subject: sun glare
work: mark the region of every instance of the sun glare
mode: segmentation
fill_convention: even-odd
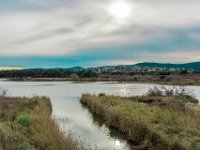
[[[121,1],[114,3],[111,5],[110,11],[111,13],[116,19],[121,20],[125,19],[129,17],[131,12],[130,5],[129,7],[128,3]]]

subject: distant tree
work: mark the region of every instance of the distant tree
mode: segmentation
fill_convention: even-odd
[[[181,74],[188,74],[188,71],[186,70],[181,70]]]
[[[82,78],[92,78],[97,77],[97,75],[94,71],[88,70],[85,70],[81,71],[78,75]]]
[[[171,72],[160,72],[159,74],[162,76],[166,76],[171,74]]]
[[[160,78],[160,80],[162,80],[166,78],[166,75],[161,75]]]

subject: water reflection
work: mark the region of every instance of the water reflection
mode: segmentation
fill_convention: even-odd
[[[119,90],[119,95],[124,97],[125,96],[129,95],[128,94],[128,90],[130,86],[130,85],[125,84],[127,85],[122,85],[118,86]]]
[[[114,148],[117,150],[125,149],[123,148],[125,147],[123,143],[122,144],[119,140],[115,140],[114,143]]]
[[[110,144],[111,142],[111,148],[112,146],[114,150],[127,150],[131,149],[131,146],[132,144],[128,142],[124,136],[118,131],[112,128],[110,128],[108,129],[105,125],[105,123],[103,119],[92,113],[83,105],[82,104],[82,108],[86,111],[87,111],[88,115],[89,116],[93,123],[93,125],[97,126],[99,128],[103,130],[101,131],[105,131],[104,132],[108,137]]]
[[[155,85],[151,84],[139,84],[123,83],[103,82],[83,83],[61,82],[22,82],[4,81],[0,80],[0,87],[7,89],[9,96],[32,96],[37,95],[42,96],[46,96],[50,97],[53,107],[53,115],[58,118],[58,122],[60,126],[65,132],[72,131],[76,136],[76,137],[81,139],[90,145],[91,149],[95,149],[102,150],[123,150],[127,150],[131,149],[129,144],[119,133],[114,130],[106,128],[104,124],[96,118],[92,116],[92,114],[88,112],[88,110],[83,108],[80,103],[80,98],[83,93],[90,93],[94,94],[103,93],[110,95],[130,96],[137,95],[142,95],[151,87]],[[198,99],[200,99],[200,86],[192,86],[190,88],[195,90],[195,94]]]

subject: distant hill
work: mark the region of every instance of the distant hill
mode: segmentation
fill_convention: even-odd
[[[69,68],[31,68],[30,70],[63,70],[76,71],[82,70],[85,68],[81,67],[73,67]],[[29,69],[29,68],[27,69],[25,70],[29,70]]]
[[[66,70],[81,70],[85,68],[81,67],[77,66],[78,67],[66,68]]]
[[[157,68],[167,68],[171,69],[169,68],[184,69],[192,69],[197,70],[195,69],[200,69],[200,62],[189,63],[183,64],[175,64],[165,63],[167,64],[162,63],[158,63],[144,62],[145,63],[140,63],[132,66],[147,67],[152,68],[156,67]]]
[[[182,70],[200,70],[200,62],[189,63],[185,64],[175,64],[165,63],[167,64],[162,63],[144,62],[145,63],[140,63],[132,65],[127,65],[109,66],[95,67],[91,68],[87,68],[84,70],[90,70],[100,74],[103,73],[120,73],[141,72],[145,71],[150,72],[156,68],[157,69],[161,71],[167,69],[171,69]]]

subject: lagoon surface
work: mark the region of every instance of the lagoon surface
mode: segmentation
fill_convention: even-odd
[[[110,130],[99,122],[97,118],[96,120],[87,109],[83,108],[80,102],[81,95],[84,93],[89,93],[93,94],[104,93],[111,95],[129,96],[140,95],[145,94],[150,87],[155,86],[152,84],[143,84],[127,83],[105,82],[73,83],[75,82],[17,82],[4,80],[0,80],[0,87],[8,90],[8,96],[32,96],[36,95],[43,96],[48,96],[51,100],[53,108],[53,116],[57,118],[59,124],[63,131],[67,132],[71,131],[78,138],[79,138],[93,149],[104,150],[127,150],[131,149],[130,146],[124,138],[119,135],[116,131],[112,131]],[[194,91],[196,98],[200,100],[200,86],[187,86]]]

